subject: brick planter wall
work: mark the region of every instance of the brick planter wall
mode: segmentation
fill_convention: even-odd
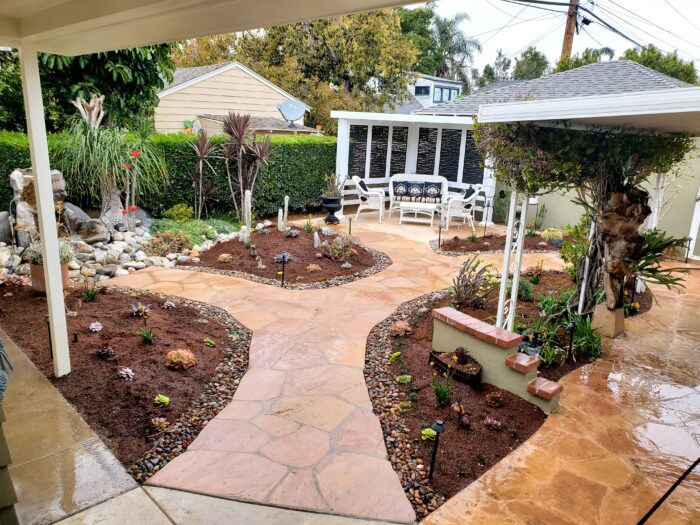
[[[508,391],[538,406],[547,414],[554,412],[558,407],[558,401],[562,388],[559,383],[537,377],[539,362],[539,358],[516,352],[519,345],[522,341],[522,336],[477,319],[449,307],[444,307],[432,310],[434,326],[432,344],[435,351],[442,352],[451,352],[460,346],[464,347],[469,353],[482,367],[482,382],[491,384]]]

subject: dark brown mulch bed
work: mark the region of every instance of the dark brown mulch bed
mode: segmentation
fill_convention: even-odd
[[[47,311],[46,299],[35,295],[29,286],[0,289],[0,323],[17,344],[75,407],[90,425],[111,448],[119,460],[126,464],[136,461],[153,446],[152,440],[144,439],[152,417],[166,417],[172,424],[205,389],[223,358],[230,331],[217,321],[206,317],[199,309],[179,303],[174,309],[163,309],[164,298],[146,296],[135,298],[113,290],[103,290],[95,302],[80,302],[81,289],[73,290],[66,298],[68,309],[77,311],[77,317],[67,318],[70,341],[76,332],[79,340],[70,344],[72,373],[59,379],[54,378],[46,325],[43,319]],[[156,335],[153,344],[144,344],[136,333],[143,325],[143,320],[130,316],[130,305],[139,301],[151,305],[153,312],[147,322]],[[197,365],[186,370],[176,371],[165,366],[165,353],[178,348],[189,348],[197,357]],[[95,351],[104,344],[116,349],[116,356],[105,361],[95,356]],[[134,370],[135,378],[132,382],[119,378],[116,374],[123,366]],[[157,393],[166,395],[171,399],[167,408],[158,408],[153,401]],[[89,325],[96,321],[102,324],[103,330],[96,333],[89,331]],[[205,336],[214,339],[217,347],[209,348],[203,343]]]
[[[285,280],[288,285],[323,282],[339,278],[348,278],[377,266],[376,256],[369,250],[357,243],[353,243],[354,251],[349,260],[351,268],[341,268],[342,262],[335,261],[327,257],[317,258],[316,254],[323,250],[315,248],[313,234],[298,228],[299,236],[291,239],[274,227],[270,227],[267,234],[253,232],[251,242],[255,247],[255,253],[261,257],[265,269],[259,268],[257,258],[251,255],[251,251],[237,239],[218,244],[199,256],[200,262],[196,267],[249,274],[277,283],[282,278],[278,274],[282,265],[274,262],[275,255],[287,251],[292,257],[292,262],[285,264]],[[332,243],[335,236],[320,234],[321,241]],[[231,262],[220,262],[219,257],[223,254],[231,254],[232,258]],[[321,269],[308,270],[309,265],[318,265]],[[195,266],[188,262],[187,267]]]
[[[403,414],[403,424],[410,429],[408,436],[418,448],[418,454],[429,467],[434,442],[421,440],[421,429],[441,418],[445,423],[445,430],[440,439],[435,471],[431,485],[438,494],[448,498],[478,478],[488,469],[516,448],[538,429],[546,418],[545,414],[537,407],[515,395],[486,383],[476,389],[453,380],[451,400],[460,402],[465,408],[470,429],[459,426],[449,406],[437,406],[431,386],[434,370],[428,364],[428,353],[432,347],[409,337],[395,343],[402,348],[403,365],[396,362],[391,365],[396,375],[407,373],[412,376],[412,384],[402,389],[415,406]],[[500,394],[502,402],[501,407],[490,407],[486,401],[486,395],[495,392]],[[482,423],[487,416],[495,418],[503,425],[500,431],[491,430]]]
[[[464,253],[474,252],[504,251],[507,235],[491,234],[487,233],[486,237],[479,235],[476,240],[472,240],[468,237],[460,237],[456,236],[449,238],[444,238],[440,247],[441,251],[445,252]],[[546,241],[539,234],[532,236],[525,236],[523,249],[527,251],[544,251],[558,252],[560,247]],[[540,242],[545,242],[547,246],[539,246]],[[564,242],[571,239],[568,237],[564,237]]]

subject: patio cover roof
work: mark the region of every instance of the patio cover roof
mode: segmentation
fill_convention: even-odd
[[[40,51],[66,55],[75,55],[185,39],[208,35],[234,32],[399,5],[406,4],[404,0],[145,0],[1,0],[0,5],[0,46],[21,47],[21,42],[32,43],[34,48]]]
[[[430,124],[444,124],[471,125],[475,122],[472,116],[428,115],[413,113],[414,114],[391,113],[369,112],[337,111],[331,111],[331,118],[348,120],[353,121],[367,121],[388,122],[407,123]]]
[[[558,122],[566,121],[570,125],[581,127],[623,127],[633,129],[647,129],[671,132],[681,132],[700,137],[700,88],[690,87],[663,90],[613,94],[609,95],[537,100],[489,104],[482,104],[479,108],[477,120],[482,123],[515,122],[534,122],[552,125]]]

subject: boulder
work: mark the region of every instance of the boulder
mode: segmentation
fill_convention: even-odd
[[[9,261],[10,261],[13,254],[11,248],[7,247],[8,246],[3,246],[1,247],[0,248],[0,268],[2,268],[6,267]]]
[[[111,236],[107,227],[98,219],[90,218],[83,210],[71,203],[64,203],[63,219],[66,226],[71,237],[76,237],[90,244],[109,241]]]
[[[120,276],[124,276],[129,275],[130,272],[126,269],[122,268],[117,268],[119,269],[116,269],[114,274],[116,277]]]
[[[78,261],[74,260],[71,260],[68,264],[68,269],[73,271],[78,270],[82,267],[81,266]]]
[[[146,263],[139,261],[133,261],[121,265],[125,268],[142,269],[146,267]]]
[[[102,264],[106,263],[107,259],[108,252],[106,250],[100,249],[96,249],[93,254],[93,257],[96,263]]]
[[[148,211],[141,208],[137,206],[137,210],[135,214],[136,220],[141,222],[139,223],[146,228],[150,229],[151,226],[154,220],[154,218]]]
[[[131,261],[131,257],[128,254],[124,253],[118,257],[120,263],[127,263]]]
[[[134,258],[137,261],[145,261],[148,257],[148,255],[143,251],[140,250],[135,253]]]
[[[0,214],[0,241],[7,244],[11,244],[12,240],[11,226],[10,221],[10,214],[6,211],[2,211]]]

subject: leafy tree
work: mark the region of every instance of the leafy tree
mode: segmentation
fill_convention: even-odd
[[[615,51],[608,47],[602,47],[600,48],[587,48],[580,54],[574,54],[573,56],[566,58],[561,58],[557,61],[552,73],[556,73],[603,61],[602,60],[604,56],[611,60],[614,58]]]
[[[72,57],[41,53],[40,58],[40,72],[48,130],[53,131],[63,129],[74,112],[71,102],[77,97],[90,98],[92,94],[105,95],[106,120],[112,125],[128,128],[138,118],[151,116],[158,101],[156,94],[164,85],[164,79],[171,80],[174,67],[171,57],[171,44],[162,44]],[[3,102],[0,112],[0,129],[24,131],[25,127],[18,52],[2,52],[3,58],[0,62],[0,98]]]
[[[173,49],[173,59],[177,67],[191,67],[230,62],[234,56],[237,38],[235,34],[223,34],[188,40],[175,45]]]
[[[483,155],[490,157],[497,177],[501,182],[527,195],[545,194],[554,191],[568,190],[577,192],[576,203],[582,205],[595,223],[595,234],[586,252],[590,262],[590,278],[585,289],[582,285],[583,264],[578,267],[577,290],[568,303],[575,306],[583,295],[586,312],[595,308],[595,292],[602,283],[608,309],[622,307],[622,291],[627,280],[641,268],[647,269],[646,276],[668,286],[678,284],[678,278],[651,260],[647,242],[639,230],[652,209],[648,206],[649,195],[642,185],[654,174],[671,172],[694,147],[693,139],[685,135],[612,129],[573,130],[518,123],[514,124],[476,125],[476,141]]]
[[[626,50],[620,58],[637,62],[649,68],[674,78],[693,84],[698,84],[698,74],[693,61],[685,61],[678,56],[677,51],[670,53],[664,53],[652,44],[650,44],[640,49],[634,48]]]
[[[412,40],[401,33],[399,16],[395,10],[378,10],[330,19],[318,20],[277,27],[268,28],[263,32],[246,32],[241,35],[236,44],[236,58],[313,107],[310,118],[311,124],[320,124],[328,131],[333,132],[335,125],[326,108],[375,110],[404,99],[408,96],[407,86],[410,79],[405,73],[415,63],[417,52]]]
[[[435,37],[432,27],[435,14],[435,4],[431,2],[422,7],[413,9],[399,8],[396,10],[400,18],[401,32],[409,38],[413,43],[417,50],[417,59],[412,69],[417,72],[430,75],[435,75],[437,71],[439,59],[439,45]]]
[[[501,80],[506,80],[510,79],[510,72],[511,60],[499,49],[493,65],[487,64],[480,75],[477,69],[472,69],[472,81],[475,86],[479,87],[483,87]]]
[[[514,80],[528,80],[542,77],[547,71],[549,67],[549,63],[545,55],[533,46],[530,46],[521,54],[519,58],[515,57],[515,64],[512,76]]]

